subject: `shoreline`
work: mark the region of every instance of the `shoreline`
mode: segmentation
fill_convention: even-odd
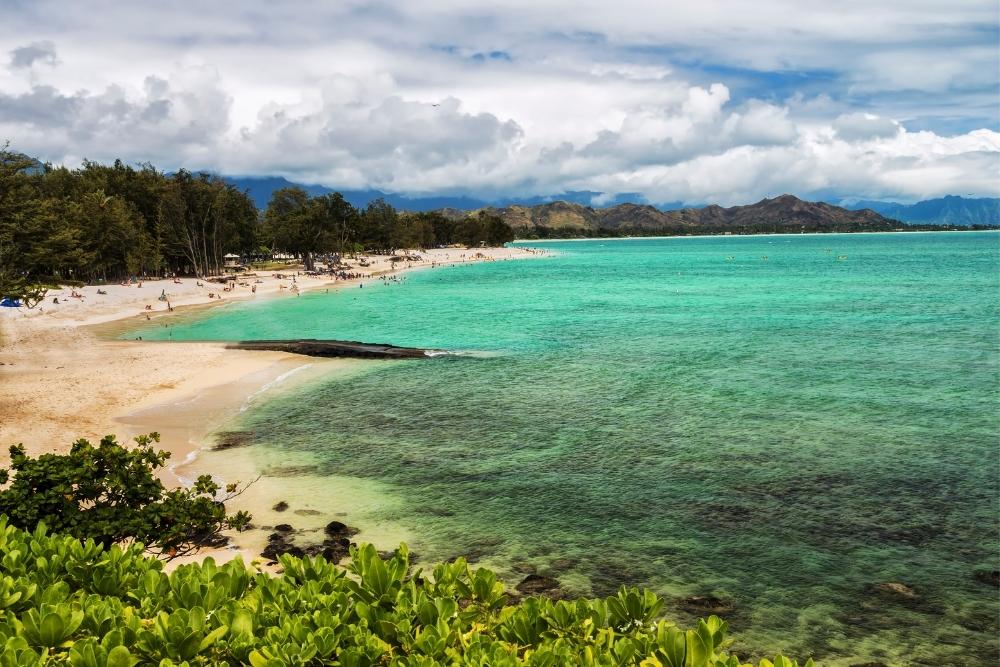
[[[0,429],[0,468],[8,464],[8,447],[23,442],[29,455],[67,451],[74,440],[85,437],[95,442],[106,434],[116,434],[120,443],[152,430],[162,433],[158,447],[171,453],[170,463],[161,476],[167,486],[177,486],[205,448],[211,433],[239,414],[240,408],[262,395],[298,386],[301,382],[364,363],[380,362],[305,357],[284,352],[227,350],[224,342],[133,341],[110,338],[130,329],[139,320],[184,317],[237,300],[293,298],[291,272],[285,269],[286,280],[269,275],[251,276],[234,293],[211,299],[209,293],[219,293],[223,286],[194,279],[146,281],[142,286],[111,285],[50,290],[44,303],[32,310],[0,308]],[[363,256],[369,266],[349,269],[364,275],[355,279],[331,281],[328,276],[296,276],[294,283],[300,292],[342,288],[410,270],[535,257],[537,252],[523,248],[446,249],[421,252],[422,260],[394,267],[387,256]],[[232,549],[205,550],[192,557],[230,557],[239,553]],[[169,423],[166,414],[187,412],[181,423]],[[156,298],[165,292],[171,308]],[[249,563],[257,554],[243,553]],[[71,297],[74,291],[84,298]]]
[[[1000,229],[970,229],[916,230],[892,231],[823,232],[805,232],[801,233],[785,232],[750,234],[695,234],[673,235],[598,237],[581,237],[537,239],[516,239],[510,243],[516,244],[531,243],[554,243],[572,241],[618,241],[652,239],[682,239],[705,238],[734,238],[784,236],[829,236],[903,234],[928,234],[951,233],[1000,233]]]

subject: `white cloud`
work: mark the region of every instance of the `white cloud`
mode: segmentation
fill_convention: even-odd
[[[34,42],[27,45],[18,47],[10,51],[10,68],[17,69],[29,68],[38,63],[44,64],[53,67],[59,63],[56,55],[55,46],[51,41],[43,40],[44,41]]]
[[[277,174],[346,188],[373,187],[416,193],[545,194],[584,189],[605,193],[640,192],[655,201],[745,201],[783,192],[912,198],[949,192],[996,194],[999,147],[994,129],[997,125],[995,47],[998,7],[977,1],[889,0],[885,2],[774,0],[745,4],[708,0],[699,3],[500,0],[489,4],[455,1],[266,4],[262,2],[133,6],[108,0],[67,4],[44,0],[6,9],[0,46],[12,59],[0,72],[0,139],[9,138],[16,147],[51,161],[150,160],[167,169],[185,166],[245,174]],[[939,118],[945,130],[917,132],[906,129],[934,127]]]
[[[873,114],[857,112],[838,116],[833,122],[833,126],[838,136],[848,141],[864,140],[876,138],[885,138],[897,135],[902,129],[899,123],[889,118],[883,118]]]

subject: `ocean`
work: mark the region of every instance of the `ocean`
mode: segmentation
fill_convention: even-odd
[[[400,284],[381,283],[229,305],[132,332],[147,339],[216,340],[317,337],[439,348],[455,353],[418,361],[366,363],[255,403],[227,428],[255,431],[253,447],[204,456],[224,468],[224,457],[247,456],[264,475],[283,479],[292,506],[317,500],[296,496],[297,476],[328,479],[333,500],[342,480],[363,486],[377,503],[342,520],[361,526],[399,526],[410,534],[422,566],[460,554],[496,569],[513,585],[531,571],[556,577],[570,594],[607,595],[621,586],[644,585],[668,597],[667,615],[685,623],[700,615],[694,595],[725,611],[741,657],[777,652],[834,665],[878,660],[887,664],[954,665],[994,664],[998,654],[998,590],[982,575],[1000,567],[1000,233],[924,233],[661,238],[524,243],[550,251],[548,258],[463,265],[410,272]],[[888,582],[904,583],[914,597],[878,588]]]

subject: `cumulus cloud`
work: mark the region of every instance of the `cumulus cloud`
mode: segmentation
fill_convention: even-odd
[[[548,195],[571,190],[594,190],[599,203],[619,192],[638,192],[655,202],[673,201],[739,203],[782,192],[910,199],[950,192],[996,194],[998,159],[997,71],[983,64],[996,53],[988,26],[997,24],[998,9],[972,0],[956,0],[944,7],[930,0],[888,0],[875,7],[862,0],[846,0],[836,8],[818,0],[764,0],[745,7],[718,0],[690,3],[623,0],[613,7],[592,0],[498,1],[487,6],[469,1],[302,3],[266,4],[260,0],[199,6],[197,18],[181,4],[135,7],[99,0],[57,6],[43,0],[9,9],[0,47],[10,54],[10,67],[0,69],[0,138],[43,159],[73,164],[81,159],[151,161],[166,169],[184,166],[241,175],[272,174],[344,188],[373,187],[411,193],[445,192],[478,195]],[[59,9],[60,23],[41,19]]]
[[[350,187],[374,186],[413,191],[449,187],[468,178],[469,172],[489,173],[500,163],[508,160],[522,135],[522,129],[512,120],[504,121],[489,113],[470,113],[463,110],[459,99],[447,98],[438,103],[417,102],[392,95],[384,98],[366,96],[362,81],[351,87],[349,80],[340,77],[334,87],[351,89],[353,93],[343,97],[327,95],[319,109],[305,113],[275,105],[261,113],[255,126],[242,128],[238,143],[225,147],[229,157],[224,166],[241,171],[256,171],[262,162],[279,171],[302,174],[309,180],[345,184]]]
[[[857,112],[838,116],[833,122],[833,126],[838,136],[848,141],[854,141],[893,137],[901,131],[901,125],[894,120],[867,113]]]
[[[17,148],[47,159],[76,162],[86,157],[109,160],[116,156],[136,161],[153,160],[172,167],[192,160],[202,162],[210,159],[228,128],[231,100],[220,88],[218,75],[208,67],[174,71],[167,79],[152,75],[147,77],[138,89],[112,83],[97,93],[84,90],[67,93],[49,85],[33,85],[22,93],[0,93],[0,136],[12,137]]]
[[[18,47],[10,51],[10,67],[13,69],[20,69],[29,68],[38,63],[54,67],[59,63],[56,54],[55,46],[52,41],[45,40]]]

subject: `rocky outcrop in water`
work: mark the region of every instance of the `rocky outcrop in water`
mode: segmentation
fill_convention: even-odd
[[[255,434],[251,431],[223,431],[216,433],[215,438],[216,443],[211,449],[211,451],[223,451],[238,448],[247,447],[253,444]]]
[[[975,572],[975,578],[982,583],[996,587],[1000,587],[1000,570],[994,570],[990,571],[980,570]]]
[[[679,601],[679,606],[692,613],[700,615],[707,614],[711,614],[722,615],[730,613],[734,608],[734,604],[730,601],[711,595],[706,595],[702,596],[690,596]]]
[[[227,345],[227,349],[276,351],[317,357],[361,358],[370,359],[400,359],[425,358],[438,351],[394,346],[389,344],[373,344],[351,341],[308,339],[296,340],[259,340],[238,342]]]
[[[871,590],[880,595],[899,600],[912,601],[919,599],[919,594],[911,587],[905,584],[898,582],[889,582],[871,585]]]
[[[516,590],[523,595],[530,596],[544,595],[548,597],[554,597],[559,598],[563,597],[559,588],[559,582],[554,578],[542,575],[535,574],[531,574],[526,577],[516,586]]]

